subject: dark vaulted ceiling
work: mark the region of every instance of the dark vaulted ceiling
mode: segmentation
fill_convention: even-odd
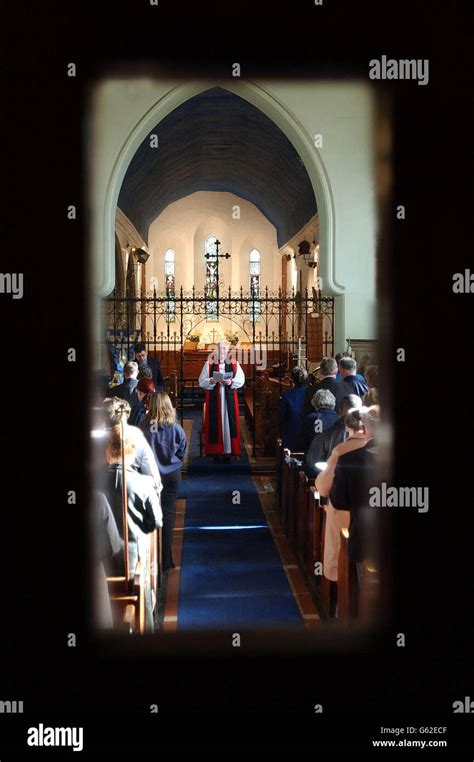
[[[221,88],[213,88],[187,101],[164,118],[150,133],[158,135],[158,148],[151,148],[149,135],[142,143],[131,162],[124,179],[118,201],[119,208],[128,216],[144,239],[148,242],[148,227],[169,204],[196,191],[222,191],[232,193],[254,204],[276,228],[279,247],[291,238],[316,212],[316,203],[308,174],[298,154],[284,133],[264,114],[245,100]]]

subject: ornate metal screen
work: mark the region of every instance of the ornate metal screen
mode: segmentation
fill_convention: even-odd
[[[333,297],[323,296],[315,290],[300,292],[269,291],[268,288],[244,292],[242,287],[237,293],[230,290],[220,291],[217,306],[215,293],[208,290],[185,292],[182,287],[173,297],[171,291],[143,291],[135,296],[120,296],[115,293],[104,302],[107,345],[112,354],[127,358],[132,356],[134,343],[139,340],[145,343],[149,352],[159,357],[165,374],[172,370],[177,373],[178,395],[177,404],[182,420],[185,389],[193,380],[185,376],[185,342],[200,334],[200,340],[208,346],[226,334],[239,336],[236,353],[247,351],[248,366],[247,379],[250,385],[260,370],[252,357],[266,358],[267,364],[280,379],[298,362],[308,367],[317,365],[323,356],[333,356],[333,342],[334,302]],[[218,305],[218,323],[213,318]],[[170,322],[170,312],[175,319]]]

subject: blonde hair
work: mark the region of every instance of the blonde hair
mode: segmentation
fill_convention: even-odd
[[[113,425],[106,448],[106,456],[109,464],[121,462],[121,442],[120,425]],[[124,437],[124,454],[126,459],[130,459],[135,453],[135,447],[132,441]]]
[[[162,391],[159,391],[151,395],[148,414],[146,415],[145,422],[148,424],[153,424],[160,427],[166,425],[171,426],[176,423],[176,412],[174,407],[168,394]]]

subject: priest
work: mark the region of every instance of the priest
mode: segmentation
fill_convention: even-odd
[[[239,411],[237,389],[243,386],[245,382],[244,373],[239,363],[229,353],[229,345],[222,341],[217,343],[216,350],[205,364],[199,378],[199,385],[206,391],[205,404],[204,431],[205,441],[204,450],[206,456],[213,456],[214,462],[230,462],[231,455],[240,455],[240,438]]]

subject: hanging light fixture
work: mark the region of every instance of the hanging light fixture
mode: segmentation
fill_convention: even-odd
[[[317,267],[317,262],[314,258],[314,253],[311,252],[311,245],[308,240],[304,240],[300,242],[298,252],[298,256],[302,256],[304,260],[308,267],[313,268]]]

